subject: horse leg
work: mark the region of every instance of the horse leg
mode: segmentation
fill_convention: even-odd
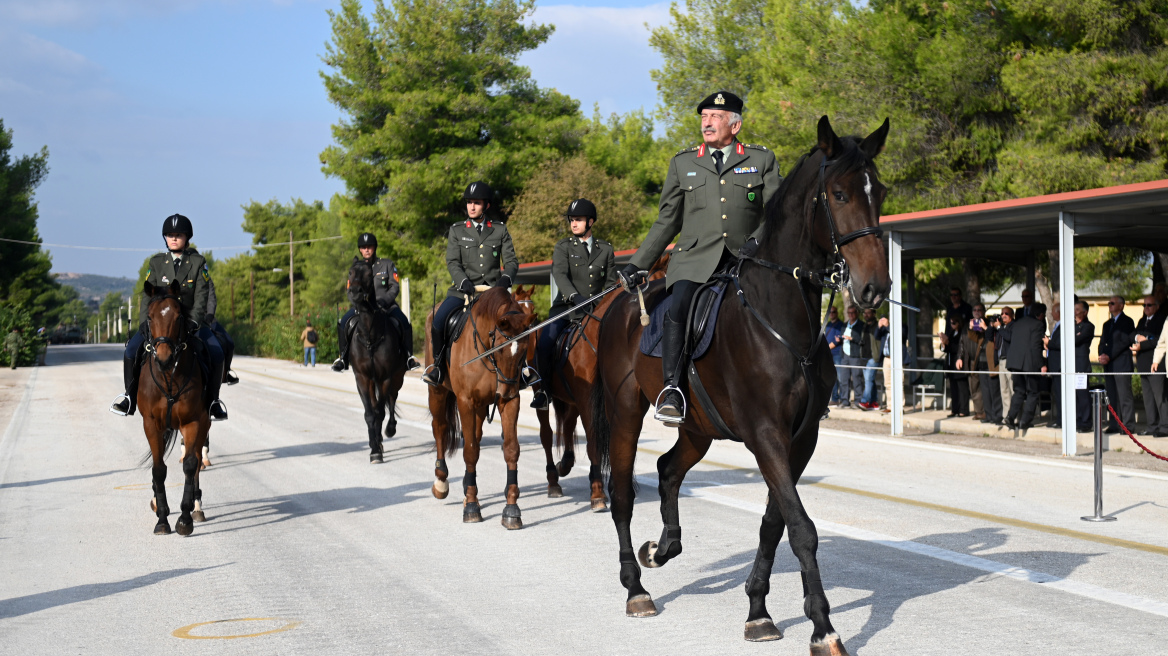
[[[590,499],[592,512],[599,513],[608,511],[607,498],[604,488],[600,454],[593,432],[589,429],[585,431],[586,439],[586,451],[590,461],[589,474],[588,476],[591,490]],[[584,426],[591,426],[590,422],[586,418]]]
[[[540,438],[545,453],[546,463],[545,468],[548,484],[548,498],[559,498],[563,496],[563,490],[559,483],[559,476],[554,461],[553,450],[554,434],[550,425],[548,409],[541,409],[536,411],[539,422]]]
[[[658,459],[657,465],[659,477],[658,489],[660,498],[662,519],[664,526],[659,542],[646,542],[638,552],[638,559],[643,566],[653,568],[661,566],[682,552],[681,531],[678,504],[679,491],[685,476],[692,467],[703,458],[711,443],[710,437],[680,429],[678,440],[672,448]]]
[[[558,418],[557,425],[563,450],[563,454],[560,462],[557,467],[558,474],[562,477],[566,477],[571,471],[575,463],[575,434],[579,413],[575,405],[562,402],[562,409],[557,407],[557,414]]]
[[[182,427],[182,435],[186,449],[186,455],[182,461],[185,480],[183,496],[180,506],[181,514],[175,525],[175,530],[179,535],[188,536],[193,533],[193,521],[192,512],[195,506],[195,491],[197,487],[195,478],[201,463],[199,455],[201,444],[198,439],[199,423],[191,423]]]
[[[475,523],[482,522],[481,507],[477,494],[478,490],[476,469],[479,456],[483,422],[485,421],[486,410],[478,411],[472,400],[466,399],[466,403],[458,403],[459,412],[464,441],[464,453],[465,473],[463,481],[464,491],[464,498],[463,519],[464,523]]]
[[[782,639],[782,633],[775,625],[766,608],[765,601],[770,589],[770,581],[776,549],[786,528],[780,509],[780,504],[774,494],[770,494],[760,529],[760,542],[746,586],[750,606],[744,632],[745,640],[758,642]]]
[[[519,398],[515,397],[503,403],[499,410],[503,435],[503,452],[507,468],[507,481],[505,490],[506,502],[501,521],[502,525],[509,530],[517,530],[523,527],[520,510],[517,501],[520,493],[517,476],[517,467],[520,450],[517,433],[517,423],[520,403]]]
[[[381,437],[380,433],[383,413],[377,400],[377,388],[374,381],[362,375],[357,374],[358,386],[364,410],[364,417],[367,427],[370,452],[370,463],[379,463],[383,462]]]
[[[393,379],[388,379],[382,382],[381,398],[385,400],[384,407],[387,417],[383,434],[385,438],[393,438],[396,434],[397,423],[396,416],[396,406],[397,394],[393,387]]]
[[[628,398],[627,391],[621,408],[615,408],[611,402],[607,403],[608,424],[611,428],[609,451],[612,516],[618,536],[619,547],[620,581],[629,593],[626,603],[626,615],[632,617],[648,617],[657,615],[657,610],[650,594],[645,590],[640,581],[641,573],[633,547],[630,528],[635,496],[633,485],[634,466],[638,439],[648,403],[642,396],[638,402]],[[613,422],[618,417],[623,419],[619,422]]]
[[[793,472],[792,461],[785,440],[769,439],[754,439],[752,445],[760,470],[768,485],[771,495],[778,501],[781,514],[789,529],[789,538],[792,551],[800,562],[804,593],[804,612],[813,623],[810,647],[812,656],[842,656],[847,654],[842,641],[829,620],[830,607],[824,591],[816,557],[818,538],[816,529],[802,504],[795,485],[797,473]],[[814,435],[809,438],[814,444]]]
[[[165,430],[159,429],[152,424],[147,424],[146,431],[152,454],[152,490],[154,494],[151,505],[158,519],[154,531],[154,535],[166,535],[171,533],[171,528],[168,521],[169,509],[165,488],[167,469],[164,459],[165,443]],[[144,423],[149,423],[145,411],[143,415]]]
[[[444,388],[436,388],[428,386],[428,402],[432,420],[432,430],[436,446],[435,481],[432,487],[432,495],[438,499],[445,499],[449,493],[449,485],[447,480],[449,472],[445,459],[447,444],[447,404],[451,401],[448,397],[448,391]]]

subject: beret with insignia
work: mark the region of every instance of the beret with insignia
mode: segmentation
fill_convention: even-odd
[[[705,109],[716,109],[741,114],[744,106],[741,98],[734,94],[728,91],[722,90],[710,95],[699,104],[697,108],[698,115]]]

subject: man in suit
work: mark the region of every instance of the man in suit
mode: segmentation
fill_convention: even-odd
[[[1004,307],[1000,316],[1000,327],[996,330],[994,350],[997,361],[998,379],[1002,404],[1002,417],[1008,416],[1013,395],[1013,377],[1007,373],[1007,359],[1012,331],[1011,327],[1015,316],[1012,308]]]
[[[1047,351],[1048,372],[1053,373],[1061,373],[1061,303],[1054,303],[1051,308],[1052,317],[1055,322],[1049,337],[1043,338]],[[1051,395],[1052,413],[1050,428],[1061,428],[1062,415],[1061,410],[1061,392],[1062,378],[1055,375],[1052,379]]]
[[[863,336],[865,331],[865,323],[859,320],[856,306],[849,306],[846,312],[848,321],[843,330],[841,339],[842,359],[841,364],[848,368],[843,369],[846,373],[840,377],[840,408],[847,408],[852,406],[851,397],[854,391],[855,405],[859,407],[862,400],[862,368],[866,362],[862,355]]]
[[[1165,397],[1165,376],[1151,373],[1153,354],[1164,327],[1166,314],[1161,312],[1160,303],[1155,296],[1149,295],[1144,298],[1143,307],[1143,315],[1137,325],[1133,344],[1131,349],[1136,358],[1136,370],[1146,375],[1141,376],[1146,418],[1145,434],[1157,437],[1168,437],[1168,401]]]
[[[1122,297],[1112,296],[1108,303],[1110,318],[1103,324],[1100,342],[1098,349],[1099,362],[1103,365],[1105,373],[1124,372],[1133,372],[1133,363],[1130,348],[1134,341],[1135,325],[1131,318],[1124,314],[1125,301]],[[1134,424],[1134,398],[1131,386],[1131,376],[1105,376],[1106,393],[1111,404],[1118,412],[1120,421],[1130,429]],[[1119,433],[1120,429],[1113,415],[1108,412],[1108,427],[1105,431],[1109,434]]]
[[[1085,301],[1077,300],[1074,305],[1075,335],[1075,373],[1091,373],[1090,347],[1095,335],[1095,327],[1087,318],[1089,307]],[[1078,432],[1088,432],[1092,430],[1091,418],[1092,412],[1089,399],[1089,392],[1085,389],[1076,389],[1076,423]]]
[[[1007,360],[1007,369],[1013,373],[1014,394],[1006,421],[1008,427],[1026,430],[1032,426],[1039,398],[1039,376],[1026,374],[1041,372],[1046,374],[1047,368],[1043,358],[1043,339],[1045,332],[1045,305],[1035,302],[1030,309],[1029,314],[1012,322],[1012,332]]]

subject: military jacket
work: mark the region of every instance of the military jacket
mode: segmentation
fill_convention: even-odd
[[[397,271],[394,262],[387,258],[376,258],[370,263],[372,267],[375,293],[375,300],[379,306],[388,308],[395,304],[400,289],[400,285],[397,279]]]
[[[210,277],[203,256],[193,249],[188,248],[184,250],[177,266],[170,252],[158,253],[151,258],[146,280],[153,285],[167,287],[173,280],[178,280],[180,284],[179,298],[183,308],[189,317],[197,321],[202,325],[207,309]],[[146,321],[149,298],[143,290],[140,306],[140,321]]]
[[[559,292],[552,303],[550,317],[567,310],[571,306],[568,300],[573,294],[580,294],[575,303],[581,302],[601,292],[608,286],[616,281],[616,271],[614,249],[610,243],[593,236],[591,254],[583,239],[573,236],[559,241],[555,247],[552,262],[552,275]]]
[[[452,225],[449,230],[446,254],[447,265],[452,279],[452,284],[447,297],[465,298],[458,289],[463,280],[469,279],[473,285],[494,285],[502,275],[507,275],[513,281],[518,271],[518,262],[511,237],[504,223],[488,220],[483,221],[481,235],[471,220],[467,219]]]
[[[721,173],[717,173],[713,157],[705,144],[679,152],[670,162],[659,205],[659,216],[631,261],[646,271],[662,254],[676,236],[677,240],[667,271],[667,283],[671,285],[679,280],[707,282],[725,251],[735,253],[761,224],[765,207],[778,188],[781,178],[774,154],[762,146],[745,144],[735,141],[730,155],[724,160]]]

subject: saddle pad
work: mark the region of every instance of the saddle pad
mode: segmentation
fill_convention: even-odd
[[[700,309],[705,303],[699,303],[699,294],[716,294],[709,305],[709,313],[704,322],[701,311],[693,313],[693,320],[696,325],[706,327],[701,334],[696,336],[697,342],[691,349],[690,359],[697,360],[705,354],[712,342],[720,307],[724,297],[726,285],[699,290],[690,302]],[[650,311],[650,324],[643,329],[640,342],[640,350],[645,355],[658,358],[662,357],[661,338],[665,313],[672,304],[671,294]],[[691,340],[695,339],[691,333],[695,327],[690,326]]]

